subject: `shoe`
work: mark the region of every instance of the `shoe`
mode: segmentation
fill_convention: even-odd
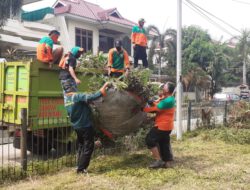
[[[166,161],[164,165],[165,168],[173,168],[174,167],[173,163],[174,165],[174,161]]]
[[[88,175],[88,171],[86,169],[80,170],[77,169],[76,173],[79,174],[83,174]]]
[[[161,160],[156,160],[156,161],[149,165],[149,168],[155,169],[158,168],[163,168],[165,166],[165,162]]]

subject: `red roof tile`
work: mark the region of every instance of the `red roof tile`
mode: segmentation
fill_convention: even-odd
[[[106,10],[101,7],[98,5],[82,0],[73,0],[75,1],[67,0],[58,0],[55,5],[59,2],[67,6],[62,7],[58,7],[54,9],[55,14],[58,14],[67,13],[90,19],[92,19],[98,21],[110,21],[115,23],[124,25],[131,26],[131,27],[136,24],[136,23],[124,18],[118,18],[110,15],[112,12],[116,10],[116,8],[108,9]]]

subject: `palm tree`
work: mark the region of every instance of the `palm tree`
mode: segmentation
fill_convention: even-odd
[[[159,63],[159,67],[158,74],[161,75],[161,68],[162,60],[164,60],[168,61],[169,64],[174,65],[175,65],[176,59],[176,31],[172,29],[168,29],[163,33],[161,33],[159,29],[155,26],[153,25],[151,25],[147,27],[147,32],[149,40],[151,43],[149,51],[149,60],[152,60],[148,62],[152,62],[153,56],[156,55],[157,55],[157,62]]]
[[[242,31],[242,35],[240,36],[239,37],[238,49],[240,54],[241,59],[243,63],[243,84],[247,84],[246,73],[246,68],[248,60],[248,57],[250,53],[250,30],[245,29]]]
[[[6,20],[11,16],[9,15],[12,15],[14,16],[18,14],[22,6],[22,4],[23,0],[1,0],[0,3],[0,28],[5,25]]]
[[[182,78],[182,82],[185,88],[185,91],[188,92],[191,87],[194,88],[196,97],[196,100],[199,101],[200,99],[200,91],[202,90],[206,90],[210,87],[211,83],[211,77],[196,63],[190,63],[184,67],[184,73]]]
[[[211,89],[210,92],[212,97],[216,92],[217,92],[220,90],[221,86],[227,82],[225,77],[225,73],[226,75],[228,69],[227,69],[230,62],[232,58],[230,54],[229,55],[228,47],[224,44],[213,44],[212,49],[212,55],[211,60],[208,67],[207,68],[207,72],[210,76],[212,81]]]

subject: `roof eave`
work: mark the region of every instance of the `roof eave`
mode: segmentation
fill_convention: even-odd
[[[123,27],[128,29],[132,29],[133,25],[123,24],[115,22],[108,20],[110,21],[102,21],[103,24],[110,23],[108,24],[113,24],[114,25]]]
[[[80,16],[68,13],[64,13],[66,14],[59,14],[57,15],[64,16],[67,18],[75,19],[81,21],[86,21],[93,24],[97,24],[100,22],[96,21],[98,20],[92,19],[85,17]]]

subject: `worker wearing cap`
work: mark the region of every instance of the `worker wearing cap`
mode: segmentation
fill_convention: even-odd
[[[146,112],[155,112],[156,114],[155,121],[155,125],[149,132],[146,137],[146,143],[149,149],[150,149],[155,160],[149,167],[152,168],[169,167],[171,162],[173,160],[173,156],[170,141],[170,134],[174,127],[175,100],[174,96],[172,95],[174,91],[175,87],[173,83],[168,82],[161,88],[160,98],[149,107],[145,107],[143,111]]]
[[[59,66],[61,69],[59,74],[59,78],[61,82],[62,88],[64,88],[64,86],[69,84],[74,87],[77,92],[77,85],[81,83],[81,82],[77,77],[75,71],[75,69],[77,65],[77,59],[83,54],[84,50],[83,48],[76,46],[71,49],[71,51],[64,55],[59,64]]]
[[[77,163],[77,168],[76,173],[87,173],[87,169],[89,165],[92,153],[94,149],[94,132],[93,123],[91,117],[91,109],[89,103],[97,99],[102,96],[106,96],[106,90],[109,86],[109,83],[105,83],[98,92],[92,94],[80,93],[76,93],[76,90],[69,84],[62,87],[65,92],[64,101],[67,112],[70,119],[71,124],[77,135],[78,148]]]
[[[134,68],[138,67],[138,60],[141,59],[143,63],[143,65],[146,69],[148,66],[147,55],[146,51],[147,45],[147,39],[146,32],[143,26],[144,26],[145,21],[142,17],[138,22],[138,27],[137,25],[133,27],[131,36],[131,40],[133,44],[134,52]]]
[[[56,30],[53,30],[49,32],[48,36],[43,37],[39,42],[37,48],[37,59],[42,62],[47,63],[51,66],[49,67],[51,67],[53,63],[56,64],[58,64],[63,54],[63,48],[61,47],[56,48],[53,52],[53,45],[58,42],[58,39],[61,33]]]
[[[122,48],[122,43],[120,40],[116,40],[118,41],[115,41],[115,48],[113,48],[109,50],[108,61],[108,75],[114,77],[119,77],[125,73],[125,76],[127,76],[130,68],[129,57],[127,51]]]

